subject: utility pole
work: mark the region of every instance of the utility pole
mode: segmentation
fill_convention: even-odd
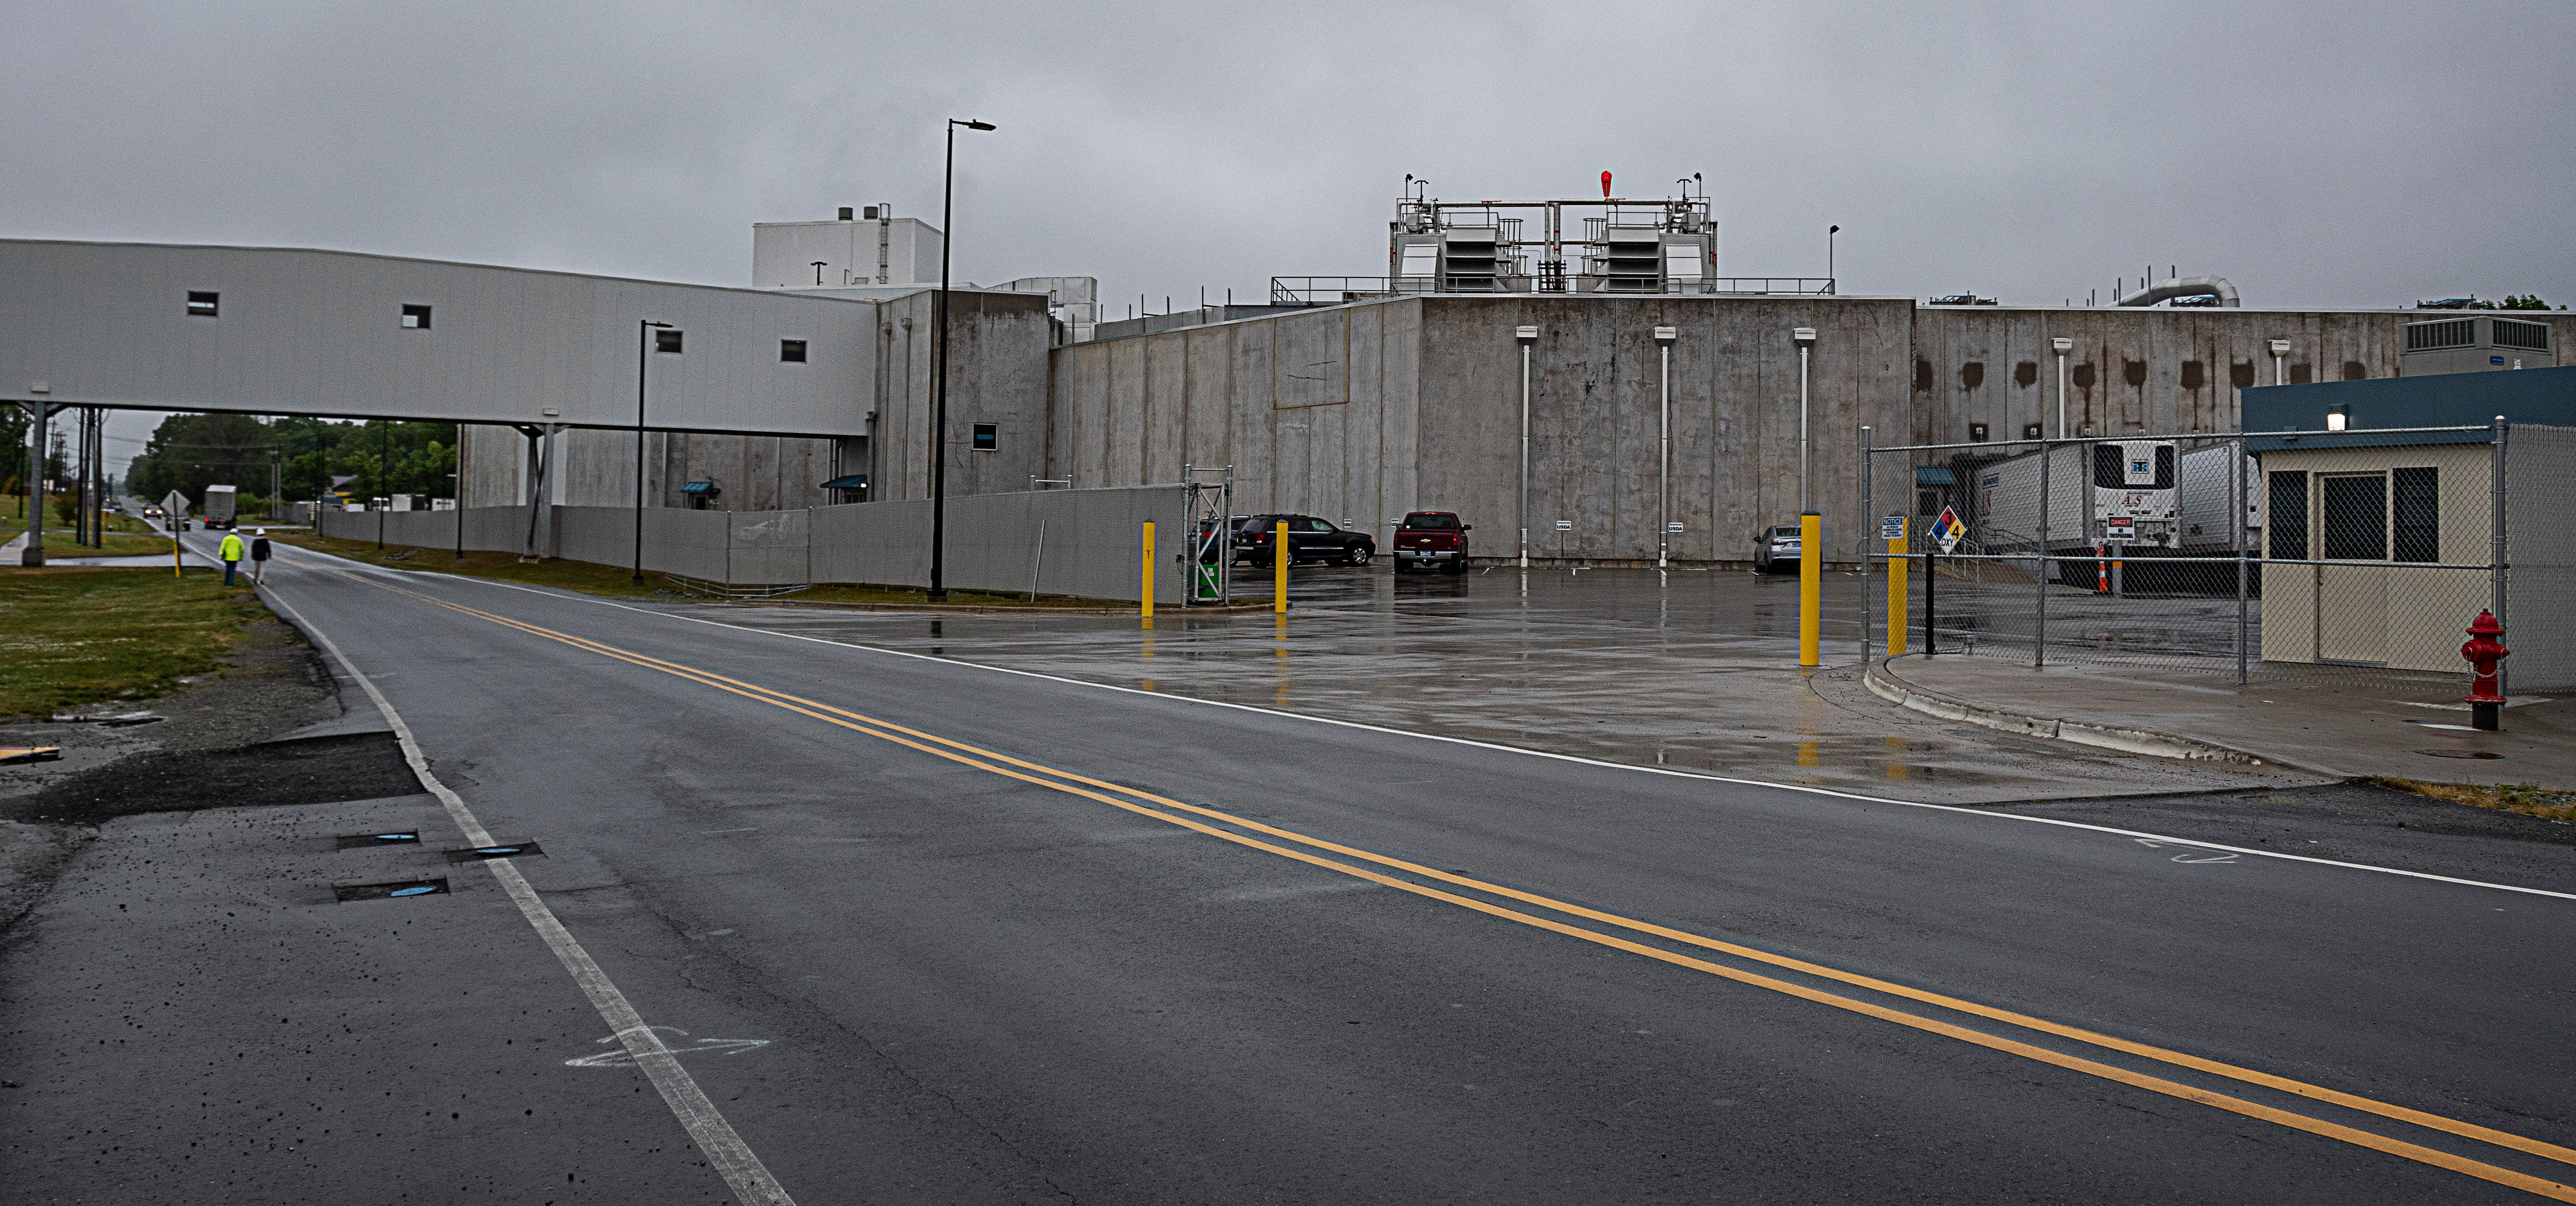
[[[1658,569],[1668,567],[1670,522],[1670,471],[1671,463],[1670,440],[1671,418],[1670,383],[1670,353],[1678,331],[1670,326],[1660,326],[1653,329],[1659,352],[1659,417],[1658,538]]]
[[[1521,352],[1521,380],[1517,524],[1519,533],[1518,566],[1525,571],[1529,566],[1528,544],[1529,528],[1528,506],[1530,457],[1531,373],[1531,351],[1540,330],[1536,325],[1519,325],[1515,331]]]
[[[944,519],[948,375],[948,337],[951,294],[950,261],[954,239],[953,214],[954,134],[961,125],[973,130],[990,131],[997,127],[979,120],[948,118],[946,129],[947,146],[943,196],[940,288],[936,301],[937,336],[934,375],[934,423],[931,472],[933,501],[931,558],[927,599],[933,602],[944,601],[947,594],[944,581]]]

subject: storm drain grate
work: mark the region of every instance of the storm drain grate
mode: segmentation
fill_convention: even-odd
[[[544,852],[537,842],[529,841],[498,843],[486,846],[456,849],[444,852],[451,863],[476,862],[529,856],[544,857]]]
[[[386,831],[362,834],[344,835],[337,838],[338,848],[342,850],[398,845],[419,844],[420,838],[417,831]]]
[[[365,884],[334,885],[334,893],[339,902],[405,898],[449,893],[448,881],[444,877],[435,879],[417,879]]]

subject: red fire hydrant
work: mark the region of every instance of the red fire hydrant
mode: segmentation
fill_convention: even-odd
[[[2461,646],[2461,655],[2471,663],[2473,670],[2472,692],[2464,698],[2472,707],[2474,729],[2500,731],[2500,710],[2506,701],[2500,691],[2497,663],[2511,653],[2499,640],[2505,629],[2490,610],[2482,610],[2467,630],[2471,638]]]

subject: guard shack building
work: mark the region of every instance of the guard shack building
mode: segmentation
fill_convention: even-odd
[[[2357,665],[2442,673],[2465,670],[2458,648],[2478,611],[2492,607],[2507,626],[2509,683],[2518,690],[2576,688],[2576,366],[2251,388],[2242,393],[2247,449],[2259,458],[2266,516],[2261,655],[2265,661]]]

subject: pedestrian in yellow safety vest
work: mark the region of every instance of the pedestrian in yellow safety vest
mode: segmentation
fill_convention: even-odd
[[[245,553],[245,545],[237,533],[228,532],[219,545],[219,559],[223,561],[225,569],[225,585],[229,587],[234,584],[236,570]]]

